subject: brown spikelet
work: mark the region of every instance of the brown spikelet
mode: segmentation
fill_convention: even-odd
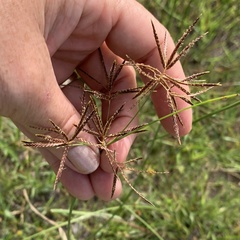
[[[66,160],[67,159],[67,155],[69,150],[69,146],[66,146],[64,149],[64,150],[60,163],[60,167],[59,165],[58,171],[56,175],[56,178],[54,184],[54,190],[56,190],[58,182],[60,181],[62,173],[64,169]]]
[[[181,99],[187,103],[193,105],[191,98],[197,101],[201,100],[195,96],[202,94],[210,89],[215,86],[220,86],[220,83],[207,83],[201,80],[196,79],[208,73],[208,71],[193,74],[183,79],[179,79],[171,77],[167,74],[167,70],[174,66],[182,57],[186,55],[189,50],[203,37],[207,34],[205,33],[198,37],[193,40],[189,43],[177,54],[178,50],[180,49],[184,42],[187,36],[193,31],[194,27],[199,20],[199,18],[197,18],[190,27],[189,27],[178,41],[174,49],[167,59],[167,36],[165,33],[163,44],[163,48],[161,48],[160,43],[156,29],[153,22],[151,22],[155,41],[163,69],[162,71],[149,65],[146,65],[142,63],[137,63],[132,59],[128,55],[126,64],[133,66],[139,74],[147,78],[149,80],[134,97],[140,100],[145,96],[154,91],[159,85],[166,90],[166,94],[167,100],[170,111],[172,113],[173,125],[175,136],[180,144],[179,124],[182,125],[183,123],[180,116],[176,111],[178,110],[177,102],[176,100],[177,98]],[[186,86],[193,87],[199,87],[204,88],[199,91],[192,93],[184,87]],[[178,93],[173,89],[178,89],[182,94]]]

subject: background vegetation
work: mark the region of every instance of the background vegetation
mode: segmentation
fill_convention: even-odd
[[[88,202],[74,201],[65,190],[59,187],[56,193],[52,192],[55,176],[48,166],[36,152],[30,149],[23,148],[21,141],[23,137],[15,127],[8,119],[0,118],[0,239],[66,239],[66,234],[73,239],[195,239],[239,239],[240,235],[239,201],[240,185],[240,124],[239,97],[235,97],[210,103],[194,108],[194,124],[192,132],[182,140],[181,147],[157,124],[153,124],[149,133],[138,138],[131,153],[144,156],[139,168],[151,168],[161,171],[169,170],[170,174],[160,175],[138,174],[130,171],[129,176],[134,186],[155,204],[155,208],[146,204],[126,186],[121,199],[113,202],[107,203],[94,199]],[[189,25],[201,14],[201,18],[195,29],[194,37],[209,30],[208,35],[198,43],[184,59],[182,63],[187,74],[210,70],[207,80],[213,82],[221,82],[224,86],[213,89],[201,96],[201,100],[213,99],[218,97],[240,92],[240,29],[239,0],[219,0],[207,1],[189,0],[185,1],[173,0],[156,0],[152,1],[140,0],[144,5],[168,28],[174,39],[178,39]],[[148,122],[156,119],[150,102],[146,103],[144,107],[146,114],[142,114],[141,121]],[[70,208],[72,206],[71,228],[67,228]]]

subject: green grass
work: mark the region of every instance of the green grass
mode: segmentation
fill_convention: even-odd
[[[131,181],[135,187],[154,203],[155,207],[146,204],[125,185],[124,192],[120,200],[107,203],[94,199],[86,202],[76,201],[72,206],[70,239],[204,239],[239,239],[240,235],[239,204],[240,162],[240,125],[239,96],[204,104],[194,108],[194,123],[192,132],[182,139],[181,147],[156,123],[149,126],[150,132],[139,136],[131,152],[131,157],[142,155],[143,159],[139,168],[151,168],[161,171],[169,170],[169,174],[156,175],[129,173]],[[73,201],[66,191],[60,187],[54,194],[52,190],[55,177],[45,161],[35,151],[22,147],[21,141],[23,137],[9,120],[0,118],[0,159],[1,163],[0,174],[0,239],[32,239],[57,239],[62,239],[57,227],[61,226],[67,234],[68,230],[69,209]],[[193,37],[209,30],[208,35],[198,43],[184,59],[182,63],[187,74],[205,70],[212,71],[207,76],[207,80],[213,82],[221,82],[224,86],[213,89],[200,97],[203,101],[240,92],[240,42],[240,17],[237,10],[239,5],[237,0],[223,1],[181,1],[177,0],[165,1],[154,0],[150,1],[140,1],[168,28],[174,39],[178,39],[186,28],[201,14],[201,18]],[[143,108],[148,114],[141,114],[141,121],[152,121],[156,120],[151,104],[147,102]],[[23,192],[28,194],[29,200],[40,213],[55,222],[58,226],[51,224],[33,211]]]

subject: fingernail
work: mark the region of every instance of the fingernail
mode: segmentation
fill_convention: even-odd
[[[84,174],[88,174],[93,172],[98,168],[99,164],[99,154],[98,150],[94,151],[91,147],[85,146],[78,146],[70,149],[68,153],[68,158],[71,162],[76,168],[80,173]]]

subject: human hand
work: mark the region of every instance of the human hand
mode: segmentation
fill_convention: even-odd
[[[115,59],[119,61],[128,54],[134,60],[162,69],[152,32],[150,21],[153,21],[162,43],[166,30],[150,13],[137,2],[132,0],[126,1],[82,1],[36,1],[1,1],[0,12],[0,57],[1,61],[0,70],[0,115],[5,116],[13,120],[20,130],[31,139],[35,139],[34,130],[28,126],[49,126],[48,118],[54,120],[70,137],[76,128],[72,125],[79,122],[80,116],[79,112],[80,108],[79,96],[81,95],[81,90],[73,87],[61,89],[59,85],[65,81],[72,73],[77,65],[97,79],[104,79],[103,73],[97,67],[98,56],[97,50],[101,45],[107,66],[110,66]],[[86,146],[81,146],[70,149],[68,156],[69,160],[61,178],[62,183],[72,195],[84,200],[89,199],[95,195],[104,200],[110,200],[113,180],[112,170],[105,157],[96,150]],[[168,105],[164,89],[158,88],[152,97],[158,116],[163,116],[169,113]],[[129,67],[123,69],[118,78],[121,82],[116,86],[116,90],[136,87],[135,72]],[[117,154],[117,162],[123,162],[126,158],[135,136],[131,135],[114,144]],[[61,157],[61,151],[53,149],[41,149],[41,152],[53,169],[57,172]],[[111,131],[116,131],[127,124],[134,115],[135,111],[122,111],[112,126]],[[191,130],[191,109],[180,114],[185,125],[179,127],[180,135],[186,135]],[[172,76],[178,78],[185,78],[181,65],[178,61],[167,73]],[[174,134],[171,118],[161,122],[168,132]],[[121,184],[118,180],[113,198],[119,197],[121,191]],[[93,136],[81,131],[80,136],[94,143]],[[121,98],[113,102],[114,110],[122,104]],[[169,53],[175,46],[169,36],[168,41]],[[186,102],[177,99],[179,109],[186,107]],[[89,82],[92,88],[97,88],[93,83]]]

